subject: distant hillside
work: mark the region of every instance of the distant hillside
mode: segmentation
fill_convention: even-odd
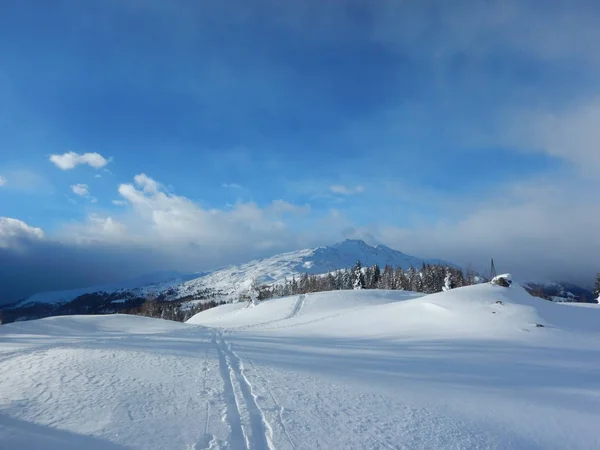
[[[159,277],[153,280],[146,277],[118,285],[95,286],[81,289],[46,292],[36,294],[19,303],[19,307],[35,304],[49,304],[66,303],[84,295],[104,293],[109,294],[117,300],[121,296],[125,299],[131,297],[145,297],[151,295],[169,300],[176,300],[184,298],[223,297],[227,299],[237,297],[238,293],[248,289],[253,280],[269,284],[306,273],[319,274],[353,266],[359,259],[364,267],[376,264],[382,267],[386,265],[407,269],[411,266],[419,269],[423,263],[454,266],[442,260],[420,258],[408,255],[383,245],[371,246],[360,240],[346,240],[333,245],[285,253],[239,265],[225,267],[211,272],[185,274],[173,273],[161,273]]]
[[[359,260],[365,268],[376,264],[383,268],[387,265],[408,270],[411,266],[418,269],[424,264],[449,266],[456,267],[451,263],[437,259],[425,259],[408,255],[383,245],[371,246],[360,240],[346,240],[333,245],[285,253],[239,265],[225,267],[210,272],[196,273],[164,272],[118,284],[95,286],[79,289],[38,293],[4,310],[5,321],[69,314],[93,314],[129,311],[138,308],[148,299],[177,303],[176,308],[193,308],[202,303],[211,302],[228,302],[237,300],[241,294],[247,292],[255,280],[260,284],[276,284],[304,274],[322,274],[351,267]]]
[[[524,288],[533,295],[553,301],[580,302],[587,303],[596,303],[593,293],[589,290],[568,282],[528,282],[523,284]]]

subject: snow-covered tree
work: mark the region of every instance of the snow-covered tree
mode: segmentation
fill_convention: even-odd
[[[456,286],[455,285],[452,274],[448,269],[444,281],[443,291],[448,291],[454,288]]]
[[[415,268],[411,266],[406,273],[406,280],[408,287],[408,289],[404,289],[404,290],[408,290],[416,292],[419,292],[416,290],[419,286],[419,284],[422,284],[420,278],[419,273]]]
[[[391,290],[394,282],[394,273],[393,268],[389,265],[385,265],[384,269],[378,284],[378,288],[383,289]]]
[[[359,262],[358,260],[353,269],[353,289],[364,289],[366,284],[364,275],[360,261]]]
[[[422,272],[423,286],[424,292],[429,294],[433,293],[438,292],[435,285],[435,268],[427,264],[423,264],[421,274]]]
[[[244,300],[248,302],[248,306],[253,306],[259,304],[260,289],[260,285],[257,278],[253,278],[250,283],[250,284],[244,291],[240,293],[239,299],[240,301]]]
[[[597,302],[600,303],[600,271],[596,276],[595,284],[593,292]]]

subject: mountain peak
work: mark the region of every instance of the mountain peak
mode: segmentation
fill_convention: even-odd
[[[363,247],[374,248],[361,239],[346,239],[333,245],[331,247],[337,248],[340,247],[348,247],[352,246],[357,247]]]
[[[36,303],[62,303],[70,301],[82,295],[100,292],[124,296],[128,293],[136,297],[146,297],[148,293],[161,294],[170,299],[189,297],[208,290],[219,293],[223,298],[236,299],[239,289],[246,289],[254,278],[266,284],[276,283],[305,273],[314,274],[322,274],[352,267],[359,260],[364,267],[376,264],[382,268],[388,265],[392,267],[400,267],[406,270],[410,267],[420,268],[423,263],[447,265],[451,264],[438,260],[429,260],[405,254],[384,245],[371,246],[361,239],[346,239],[333,245],[285,253],[235,266],[224,267],[207,273],[181,274],[169,272],[159,274],[155,277],[148,277],[112,286],[91,287],[84,289],[35,294],[20,305]]]

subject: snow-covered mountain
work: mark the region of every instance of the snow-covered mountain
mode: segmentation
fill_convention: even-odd
[[[541,281],[529,281],[521,284],[530,294],[550,300],[560,302],[569,302],[596,303],[594,294],[589,290],[569,282]]]
[[[161,273],[159,279],[150,280],[147,276],[142,280],[134,280],[125,284],[97,286],[80,289],[37,293],[16,305],[22,307],[35,304],[50,304],[67,303],[85,295],[99,294],[108,295],[116,302],[127,298],[152,296],[172,300],[200,298],[217,298],[228,300],[236,298],[240,292],[247,290],[254,279],[265,284],[276,283],[304,273],[315,274],[325,273],[353,266],[359,260],[364,267],[377,264],[383,267],[387,265],[407,269],[411,266],[419,269],[423,263],[447,265],[453,264],[440,260],[420,258],[408,255],[383,245],[371,246],[361,240],[347,240],[333,245],[285,253],[239,265],[230,266],[209,272],[186,274],[175,273],[170,276]]]

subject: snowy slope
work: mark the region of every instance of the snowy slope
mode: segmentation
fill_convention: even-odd
[[[228,304],[198,314],[186,324],[129,316],[59,317],[0,326],[0,447],[4,449],[304,449],[585,449],[600,448],[600,376],[600,307],[556,304],[529,296],[520,286],[505,288],[485,284],[427,296],[395,291],[342,291],[270,300],[250,308],[243,304]]]
[[[35,303],[61,303],[72,301],[80,295],[98,292],[132,294],[143,298],[151,292],[155,295],[166,294],[167,298],[174,299],[192,296],[206,289],[210,289],[218,293],[225,299],[237,299],[239,293],[248,289],[254,278],[265,284],[276,282],[306,273],[315,274],[327,273],[339,269],[352,267],[359,259],[364,266],[378,264],[383,267],[387,264],[408,269],[411,265],[419,269],[423,263],[448,265],[452,264],[439,260],[427,260],[407,255],[401,252],[382,245],[373,247],[360,240],[347,240],[334,245],[303,250],[276,255],[272,257],[253,261],[240,265],[227,267],[210,272],[194,274],[162,274],[158,280],[134,280],[124,284],[97,286],[83,289],[38,293],[19,303],[20,307]]]

